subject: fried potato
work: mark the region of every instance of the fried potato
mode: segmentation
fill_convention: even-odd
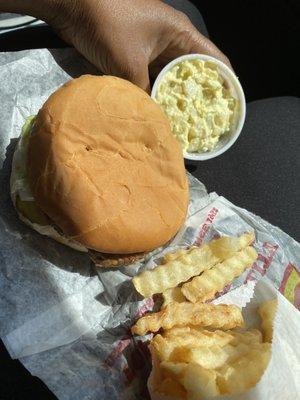
[[[181,336],[187,337],[188,336],[192,336],[196,339],[199,344],[207,346],[216,345],[223,346],[229,343],[235,345],[239,343],[251,344],[252,343],[262,343],[262,333],[257,329],[250,329],[246,331],[239,332],[228,330],[227,331],[217,330],[212,331],[197,327],[183,326],[181,327],[173,327],[172,329],[163,331],[163,336],[167,338],[176,336],[180,337]]]
[[[188,365],[187,363],[175,362],[164,361],[160,363],[160,368],[162,372],[163,377],[172,379],[177,380],[183,377],[187,366]]]
[[[262,343],[262,334],[259,330],[255,329],[250,329],[244,332],[231,332],[232,338],[232,339],[229,344],[237,345],[240,343],[248,344],[252,345],[250,344]]]
[[[170,288],[176,287],[180,283],[184,282],[210,268],[222,260],[226,254],[232,255],[232,253],[245,247],[249,241],[253,239],[253,235],[249,234],[244,234],[237,238],[220,238],[198,247],[194,246],[186,250],[179,252],[175,259],[170,256],[171,260],[164,264],[160,265],[149,271],[145,271],[134,277],[132,281],[135,288],[142,296],[149,297],[157,293],[161,293]],[[219,246],[222,250],[220,252]]]
[[[155,349],[151,346],[151,342],[150,341],[149,351],[150,349],[152,364],[152,368],[151,373],[149,378],[151,381],[151,388],[155,391],[157,387],[160,382],[162,382],[163,378],[162,369],[161,371],[160,365],[160,361],[156,353]]]
[[[169,330],[164,331],[163,335],[165,338],[178,346],[185,346],[185,343],[192,343],[195,347],[196,345],[203,346],[211,346],[216,345],[223,346],[233,341],[234,339],[234,334],[230,331],[226,331],[218,330],[212,331],[206,330],[202,328],[195,328],[187,326],[182,327],[175,327]]]
[[[159,334],[155,335],[151,342],[151,345],[154,349],[160,361],[169,361],[167,360],[190,362],[190,359],[182,358],[177,358],[176,354],[176,349],[189,347],[192,348],[203,347],[207,348],[211,347],[216,348],[216,346],[221,348],[229,344],[233,346],[244,345],[249,345],[262,342],[261,332],[257,330],[252,330],[241,333],[229,331],[224,332],[220,330],[213,331],[203,330],[205,329],[199,330],[188,327],[176,327],[165,332],[163,336]]]
[[[167,263],[176,259],[180,257],[186,253],[186,250],[184,249],[180,249],[172,253],[167,253],[163,256],[162,263],[163,264]],[[194,247],[196,247],[195,245]]]
[[[216,293],[224,289],[225,286],[232,282],[235,278],[239,276],[257,260],[257,252],[253,247],[249,246],[239,252],[234,254],[233,256],[205,271],[201,275],[194,278],[189,282],[184,284],[181,289],[182,293],[189,301],[193,302],[200,301],[205,302],[206,300],[213,299]]]
[[[260,316],[262,320],[261,326],[264,336],[264,341],[267,342],[272,342],[273,332],[273,324],[274,318],[276,314],[278,303],[277,299],[272,299],[261,304],[258,309],[258,313]]]
[[[163,336],[166,337],[181,336],[192,333],[196,335],[200,334],[200,336],[202,332],[205,331],[204,328],[193,326],[186,325],[184,326],[177,326],[170,328],[172,329],[167,329],[163,330]],[[206,332],[210,332],[212,331],[208,331]]]
[[[190,363],[194,363],[200,365],[204,368],[209,369],[213,369],[218,368],[222,366],[227,362],[228,358],[228,354],[224,351],[222,347],[214,345],[210,347],[201,346],[193,348],[191,347],[178,347],[172,352],[170,360],[174,362]]]
[[[159,333],[152,338],[150,346],[155,350],[157,356],[160,361],[165,361],[169,360],[171,354],[174,350],[178,344],[176,343],[181,343],[181,341],[174,341],[163,338]],[[183,342],[186,344],[190,343],[189,342],[184,340]]]
[[[233,395],[242,393],[257,384],[268,365],[271,355],[271,344],[263,342],[262,333],[256,329],[251,329],[244,331],[221,330],[216,328],[228,329],[229,326],[236,327],[244,325],[241,310],[233,305],[182,302],[182,303],[171,302],[161,311],[141,318],[132,329],[133,333],[144,334],[149,330],[156,331],[163,327],[162,334],[155,335],[151,341],[150,348],[152,356],[153,370],[157,371],[155,390],[159,399],[160,394],[168,396],[175,400],[199,400],[204,397],[213,397],[225,394]],[[259,308],[259,312],[266,326],[264,327],[266,339],[272,335],[272,323],[276,312],[277,300],[275,299],[262,304]],[[203,328],[208,326],[210,330]]]
[[[132,280],[136,290],[144,297],[149,297],[156,293],[161,293],[170,288],[172,288],[196,275],[198,275],[206,269],[210,268],[220,260],[213,254],[208,245],[204,245],[199,248],[197,247],[192,247],[179,257],[165,264],[160,265],[151,270],[142,272],[142,273],[136,276]]]
[[[172,398],[172,400],[186,400],[187,398],[187,393],[185,389],[182,384],[181,384],[176,380],[170,378],[166,378],[157,386],[156,391]]]
[[[235,253],[248,246],[255,240],[254,232],[244,234],[239,237],[235,237],[225,236],[217,240],[215,240],[210,243],[210,247],[213,252],[216,256],[222,260],[232,257]]]
[[[162,293],[164,302],[163,300],[162,308],[166,307],[168,303],[175,302],[179,303],[187,301],[187,300],[184,296],[180,288],[181,287],[176,287],[168,289]]]
[[[164,338],[159,334],[158,334],[151,340],[151,345],[154,349],[160,361],[167,361],[169,360],[171,355],[176,348],[182,346],[192,346],[195,341],[195,339],[190,337],[180,337],[175,340],[171,338]]]
[[[192,325],[228,330],[237,327],[242,327],[244,323],[240,308],[234,305],[195,303],[183,302],[185,303],[170,303],[162,310],[156,313],[151,313],[139,319],[131,329],[132,333],[140,335],[144,335],[148,332],[156,332],[160,329],[170,329],[175,326]]]
[[[187,367],[183,378],[181,378],[181,382],[187,391],[188,395],[188,400],[198,400],[205,396],[205,397],[216,396],[220,394],[219,389],[217,383],[217,375],[216,371],[208,370],[201,367],[200,365],[191,363]]]
[[[170,335],[164,338],[162,335],[158,334],[152,339],[151,344],[154,348],[158,357],[161,361],[165,360],[165,361],[169,360],[173,353],[177,348],[188,347],[193,347],[204,346],[209,347],[217,345],[219,346],[223,346],[230,342],[234,339],[233,335],[223,331],[209,331],[203,330],[203,332],[194,330],[195,332],[192,331],[188,333],[180,335]]]
[[[248,353],[253,346],[256,348],[256,346],[248,344],[242,343],[236,344],[238,345],[227,344],[223,346],[214,345],[209,347],[204,346],[190,347],[178,347],[172,352],[170,356],[170,360],[173,361],[191,363],[196,363],[207,369],[216,369],[221,367],[230,362],[231,362]]]
[[[253,386],[258,382],[265,370],[269,362],[271,355],[271,347],[269,343],[262,343],[259,345],[252,349],[245,355],[228,365],[223,366],[218,372],[217,379],[217,383],[220,389],[221,394],[239,394]]]

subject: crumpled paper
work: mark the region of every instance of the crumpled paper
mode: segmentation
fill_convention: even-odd
[[[187,222],[167,248],[157,250],[150,258],[118,270],[95,270],[86,256],[37,234],[19,221],[9,196],[9,180],[11,160],[16,140],[26,117],[36,113],[51,92],[67,80],[83,73],[95,73],[94,69],[73,50],[59,50],[49,51],[44,49],[0,54],[0,79],[1,117],[0,131],[0,310],[1,318],[0,335],[12,357],[18,358],[30,372],[43,380],[59,399],[90,400],[102,398],[117,399],[138,399],[147,397],[146,381],[151,367],[146,338],[132,337],[129,330],[135,319],[154,306],[153,299],[141,299],[132,286],[131,279],[137,272],[155,266],[166,251],[172,251],[194,243],[200,244],[220,235],[237,235],[254,228],[256,236],[255,247],[259,254],[258,261],[220,295],[229,296],[234,288],[250,287],[264,275],[295,305],[299,305],[299,271],[300,245],[279,229],[247,211],[236,206],[214,193],[207,194],[204,185],[190,175],[190,201]]]

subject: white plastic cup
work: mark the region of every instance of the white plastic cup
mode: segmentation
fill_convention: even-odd
[[[246,105],[245,96],[241,85],[237,77],[231,69],[221,61],[210,56],[199,54],[187,54],[189,55],[184,55],[175,59],[169,63],[161,70],[154,83],[151,93],[151,97],[155,99],[157,90],[162,79],[167,72],[174,66],[180,62],[187,60],[192,60],[199,59],[205,61],[211,61],[217,65],[219,73],[227,84],[232,94],[237,100],[239,104],[238,113],[235,119],[235,121],[230,130],[220,137],[219,141],[216,146],[212,151],[202,152],[192,152],[194,153],[184,152],[184,159],[202,161],[214,158],[222,154],[230,148],[235,143],[241,132],[245,121],[246,111]]]

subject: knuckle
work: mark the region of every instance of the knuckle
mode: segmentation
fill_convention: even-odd
[[[127,79],[131,80],[135,79],[138,75],[139,69],[137,65],[130,63],[126,63],[125,61],[125,63],[123,66],[123,71],[124,77],[125,75]]]
[[[189,26],[191,25],[191,21],[187,15],[183,12],[181,11],[177,11],[177,14],[178,22],[182,24],[183,25]]]
[[[127,60],[124,60],[123,65],[123,71],[125,75],[126,75],[128,79],[133,80],[137,79],[139,77],[140,73],[143,68],[144,64],[142,60],[134,58],[126,61]]]

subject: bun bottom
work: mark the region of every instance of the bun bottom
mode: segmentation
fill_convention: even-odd
[[[105,268],[111,268],[129,265],[132,264],[137,261],[141,261],[145,256],[148,253],[123,254],[125,255],[119,254],[115,254],[101,253],[93,251],[89,251],[89,256],[92,261],[96,267]]]

